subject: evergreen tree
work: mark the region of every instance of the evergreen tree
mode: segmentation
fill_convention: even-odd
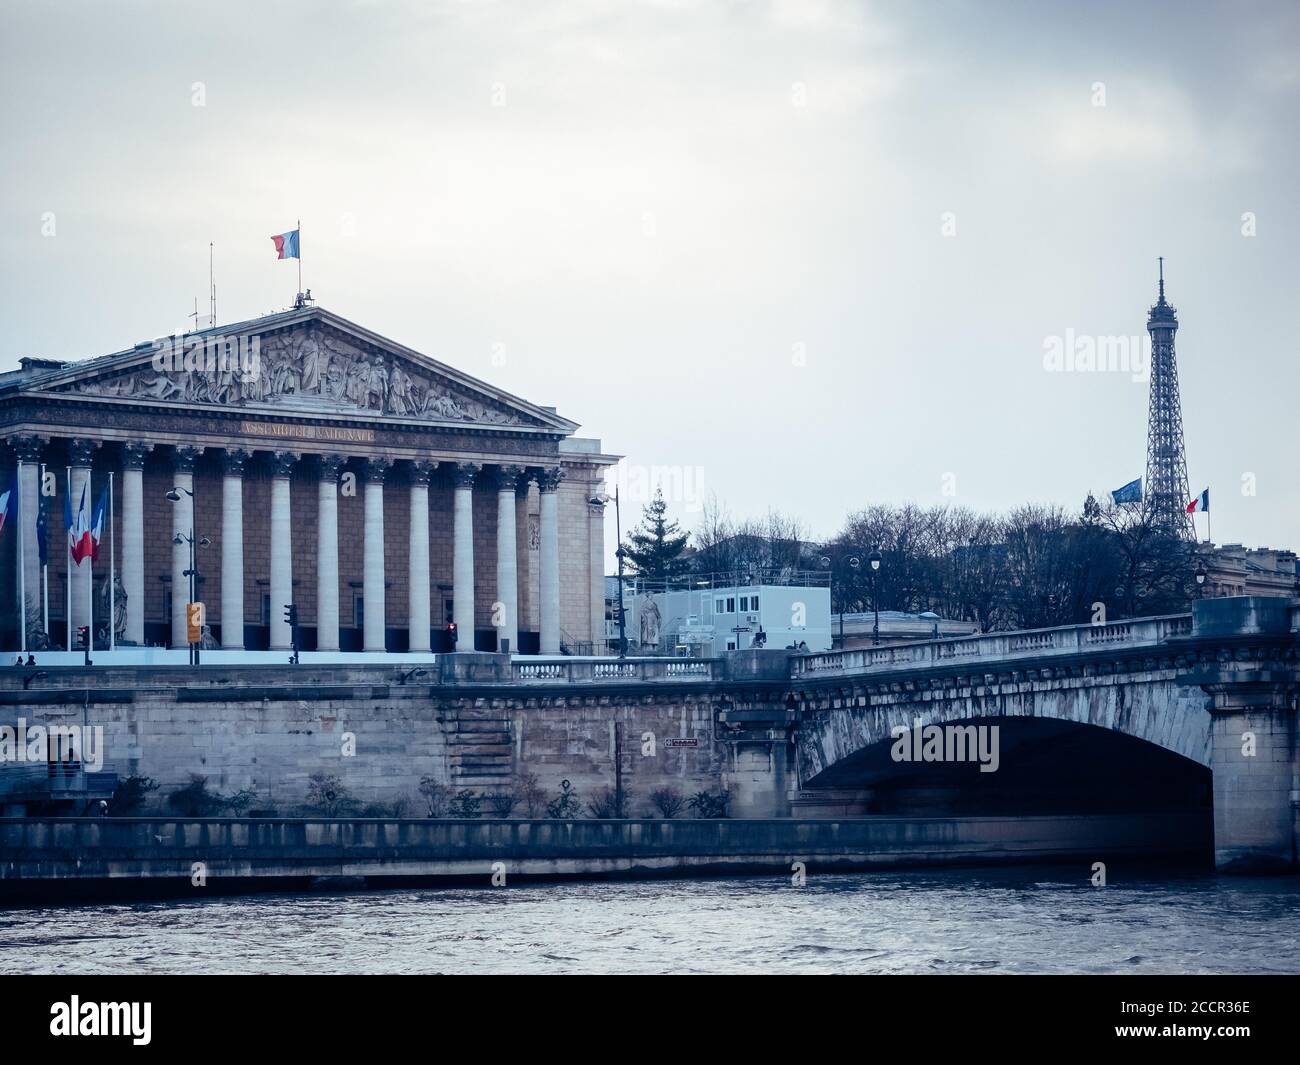
[[[644,507],[641,525],[630,532],[628,542],[624,547],[624,556],[634,576],[657,580],[678,576],[685,572],[687,567],[681,556],[687,545],[689,534],[681,532],[677,522],[666,520],[667,504],[663,498],[661,489],[657,489],[654,500]]]

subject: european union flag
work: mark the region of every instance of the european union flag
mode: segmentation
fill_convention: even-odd
[[[36,533],[40,565],[44,567],[47,563],[47,522],[48,500],[42,492],[38,498],[38,511],[36,527]]]
[[[1113,502],[1117,504],[1126,503],[1136,503],[1142,501],[1142,490],[1141,477],[1132,481],[1118,489],[1111,492]]]

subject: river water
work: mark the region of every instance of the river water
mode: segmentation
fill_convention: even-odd
[[[895,871],[811,876],[803,887],[781,878],[579,882],[224,897],[181,901],[67,905],[0,910],[0,973],[699,973],[736,972],[840,973],[1300,973],[1300,878],[1242,879],[1176,873],[1091,887],[1086,869],[1032,867]]]

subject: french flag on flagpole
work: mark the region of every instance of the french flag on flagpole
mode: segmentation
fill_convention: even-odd
[[[65,516],[68,520],[69,546],[72,560],[78,565],[93,554],[93,542],[87,512],[87,486],[83,483],[83,489],[74,524],[69,510],[65,509]]]
[[[292,258],[300,259],[300,231],[297,229],[271,237],[276,249],[278,259],[282,260]]]
[[[1186,512],[1190,514],[1209,511],[1209,490],[1207,486],[1201,494],[1190,502],[1186,508]]]
[[[91,541],[90,556],[93,562],[99,561],[100,546],[105,525],[108,507],[108,490],[107,485],[102,491],[94,509],[89,531]]]

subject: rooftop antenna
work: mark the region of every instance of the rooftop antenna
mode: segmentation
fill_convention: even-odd
[[[1163,255],[1162,257],[1158,257],[1159,267],[1159,301],[1163,303],[1164,301],[1163,259]]]
[[[189,316],[194,320],[194,331],[197,332],[198,328],[197,324],[198,320],[197,299],[197,295],[194,298],[194,309]]]
[[[209,243],[210,254],[210,313],[211,319],[210,323],[213,328],[217,326],[216,303],[216,293],[214,275],[214,262],[213,241]]]

